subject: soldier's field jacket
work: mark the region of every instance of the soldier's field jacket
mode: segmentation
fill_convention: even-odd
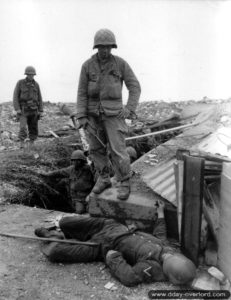
[[[40,88],[38,83],[34,80],[30,81],[26,78],[25,79],[19,80],[16,85],[14,92],[13,101],[14,108],[17,112],[17,110],[21,110],[22,112],[37,111],[42,112],[43,110],[43,103]]]
[[[141,91],[140,85],[134,73],[126,61],[117,56],[111,55],[105,64],[100,64],[97,53],[83,64],[80,75],[77,100],[77,118],[85,117],[89,115],[98,116],[101,111],[107,116],[116,116],[123,109],[122,98],[122,87],[124,82],[128,90],[129,94],[128,100],[126,106],[131,112],[135,112],[139,99]]]
[[[71,198],[73,201],[77,200],[78,202],[81,198],[85,198],[91,191],[94,185],[94,177],[91,169],[89,165],[84,166],[78,170],[75,169],[73,165],[71,165],[71,166],[54,171],[49,173],[50,176],[53,176],[57,178],[68,178],[69,180],[69,186]]]

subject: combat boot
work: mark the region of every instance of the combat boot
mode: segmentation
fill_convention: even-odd
[[[112,186],[111,181],[109,176],[105,177],[103,177],[99,176],[95,185],[92,190],[95,194],[99,194],[105,190],[106,189]]]
[[[117,190],[117,198],[121,200],[125,200],[129,197],[130,191],[130,180],[128,179],[129,180],[125,180],[121,182]]]
[[[47,228],[43,227],[39,228],[36,228],[34,232],[36,236],[45,238],[49,238],[64,239],[65,237],[63,233],[63,232]]]

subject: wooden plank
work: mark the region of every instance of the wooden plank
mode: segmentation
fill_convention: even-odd
[[[221,181],[221,185],[220,208],[220,220],[218,236],[219,247],[218,248],[218,265],[221,271],[227,276],[230,281],[231,279],[231,236],[230,231],[231,233],[231,203],[230,199],[231,191],[231,163],[223,163],[223,169]]]
[[[184,158],[184,179],[183,196],[182,225],[181,244],[182,252],[188,257],[198,266],[198,258],[200,247],[201,222],[202,210],[203,191],[204,175],[204,159],[196,157],[186,156]]]
[[[207,185],[205,182],[204,187],[204,195],[203,208],[203,212],[207,222],[208,222],[210,229],[214,237],[216,242],[218,243],[219,220],[219,212],[220,208],[219,201],[220,194],[219,196],[220,184],[219,182],[217,182]]]
[[[175,162],[174,165],[175,178],[176,188],[176,194],[177,210],[178,228],[179,237],[179,241],[181,241],[181,234],[182,214],[183,196],[183,180],[184,166],[184,162],[179,160],[180,161]]]

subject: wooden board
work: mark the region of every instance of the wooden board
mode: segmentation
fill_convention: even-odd
[[[179,238],[181,241],[181,234],[182,218],[182,214],[183,196],[183,183],[184,177],[183,179],[184,169],[184,162],[180,160],[174,163],[175,180],[176,184],[176,194],[177,206],[177,210],[178,228]]]
[[[203,190],[204,176],[204,159],[196,157],[186,156],[184,158],[184,178],[183,197],[182,220],[181,244],[182,252],[188,257],[198,266],[198,258],[200,247],[201,220],[202,210]]]
[[[218,248],[218,265],[222,272],[227,276],[230,281],[231,279],[231,220],[231,203],[230,199],[231,191],[231,163],[223,163],[223,170],[221,180],[221,190],[220,213],[220,226],[218,236],[219,247]]]

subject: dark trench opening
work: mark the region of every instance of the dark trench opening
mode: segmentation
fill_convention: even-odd
[[[78,149],[82,149],[81,142],[78,135],[73,135],[66,138],[60,139],[59,141],[55,140],[48,142],[37,147],[37,152],[40,158],[35,158],[35,154],[31,154],[24,152],[19,155],[7,165],[6,170],[1,175],[2,179],[19,188],[20,190],[17,194],[9,197],[7,197],[8,202],[12,203],[41,208],[66,212],[74,212],[71,203],[69,188],[69,178],[60,180],[54,177],[48,178],[41,176],[38,171],[40,170],[51,171],[67,167],[71,165],[70,157],[72,152]],[[134,151],[130,152],[128,151],[132,164],[133,163],[146,153],[178,135],[182,132],[178,130],[154,136],[149,136],[127,141],[126,143],[127,149],[131,147]],[[171,125],[155,128],[149,128],[148,133],[153,132],[172,127]],[[128,137],[143,134],[140,129],[129,132]],[[89,153],[85,153],[87,157]],[[175,123],[173,127],[177,126]]]

